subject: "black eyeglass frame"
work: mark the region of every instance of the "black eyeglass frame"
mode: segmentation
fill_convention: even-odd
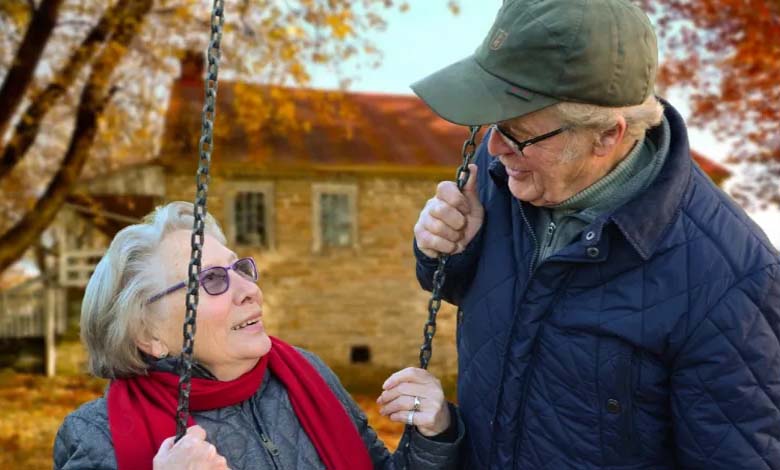
[[[552,131],[523,141],[519,141],[507,130],[502,128],[501,124],[496,123],[491,126],[491,128],[498,132],[500,136],[509,141],[513,150],[516,153],[524,157],[523,149],[531,145],[555,136],[571,129],[572,129],[572,126],[564,126]]]
[[[230,285],[230,277],[228,271],[233,270],[241,276],[254,282],[258,281],[259,277],[256,264],[252,257],[245,257],[237,260],[229,266],[217,266],[211,267],[202,271],[199,276],[199,283],[206,293],[213,296],[220,295],[227,291]],[[215,270],[223,270],[225,273],[225,289],[218,292],[209,292],[204,283],[204,277]],[[157,294],[153,295],[146,302],[146,306],[155,302],[163,297],[187,286],[187,282],[183,281]],[[248,260],[253,270],[253,276],[248,276],[236,268],[237,264]]]

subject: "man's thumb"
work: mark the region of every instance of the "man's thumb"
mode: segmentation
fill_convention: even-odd
[[[477,184],[478,168],[476,164],[472,163],[468,165],[470,172],[469,178],[463,188],[463,193],[471,202],[476,198],[478,201]]]

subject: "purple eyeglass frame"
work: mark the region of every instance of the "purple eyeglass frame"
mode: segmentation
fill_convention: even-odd
[[[240,258],[230,265],[226,266],[214,266],[202,271],[199,276],[199,283],[202,288],[203,286],[203,277],[210,271],[217,269],[223,269],[227,271],[233,270],[243,277],[250,279],[255,282],[257,281],[259,277],[256,264],[252,257],[246,257],[244,258]],[[155,302],[161,298],[187,286],[187,281],[182,281],[157,294],[153,295],[146,302],[146,306],[154,302]],[[254,279],[245,276],[235,269],[235,267],[238,263],[248,260],[251,264],[255,274]],[[226,278],[226,285],[224,290],[218,293],[212,294],[207,291],[204,286],[204,291],[210,295],[221,295],[229,289],[230,285],[230,278],[228,274]]]

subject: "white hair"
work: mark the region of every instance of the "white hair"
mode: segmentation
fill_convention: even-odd
[[[163,280],[160,272],[156,269],[159,244],[166,235],[175,231],[192,229],[194,220],[192,203],[178,201],[158,207],[140,223],[126,227],[116,234],[105,254],[98,264],[87,285],[82,304],[81,317],[81,337],[89,355],[89,369],[94,375],[105,378],[125,377],[145,373],[147,366],[136,344],[137,339],[145,338],[151,331],[153,310],[146,305],[147,299],[159,291]],[[207,214],[203,231],[225,244],[225,237],[217,222],[211,215]]]
[[[601,133],[614,127],[617,123],[618,117],[622,116],[626,122],[626,136],[635,140],[642,138],[649,129],[661,123],[663,112],[663,106],[654,95],[650,95],[642,104],[633,106],[613,108],[581,103],[565,102],[558,103],[549,108],[550,112],[565,126],[571,126],[576,129],[585,131],[569,133],[569,138],[562,159],[569,160],[576,157],[575,147],[583,145],[591,145],[599,137]]]

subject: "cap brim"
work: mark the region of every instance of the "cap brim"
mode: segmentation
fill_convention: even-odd
[[[560,100],[526,90],[503,80],[485,71],[472,56],[446,67],[411,85],[412,89],[433,111],[444,119],[453,123],[463,125],[484,125],[503,121],[528,114],[559,102]]]

